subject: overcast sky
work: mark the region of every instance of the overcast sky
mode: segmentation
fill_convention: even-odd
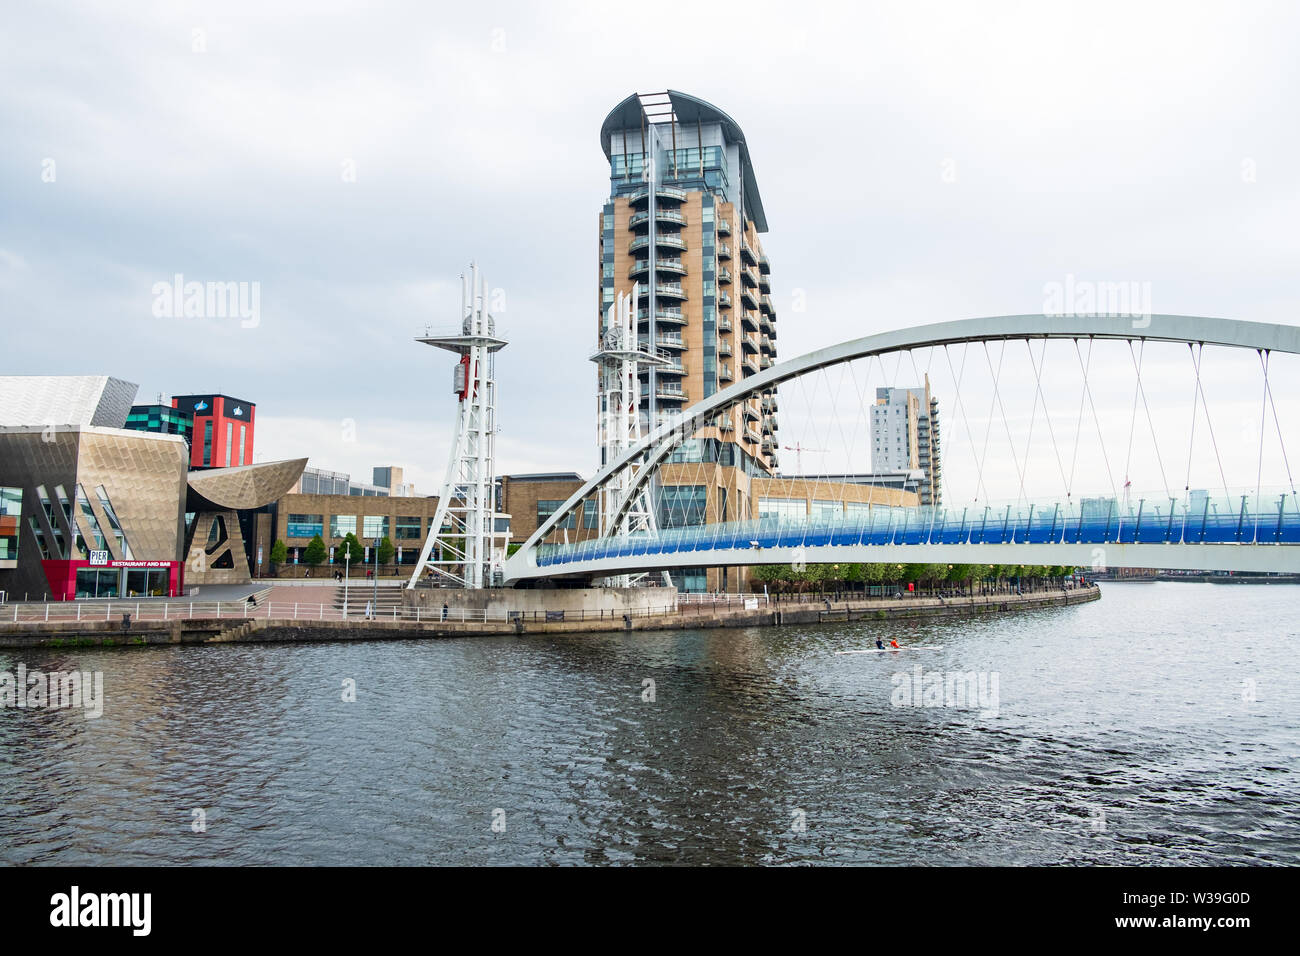
[[[140,399],[219,390],[258,403],[258,459],[300,456],[367,481],[372,464],[399,464],[430,494],[444,470],[453,409],[450,356],[411,341],[426,326],[455,322],[461,270],[474,257],[506,298],[499,324],[511,342],[500,357],[500,471],[592,470],[597,218],[609,187],[598,131],[606,112],[628,94],[674,88],[716,103],[744,128],[764,202],[782,358],[882,329],[974,316],[1042,311],[1045,285],[1071,275],[1084,280],[1149,282],[1153,311],[1294,323],[1300,318],[1300,11],[1287,3],[651,4],[224,3],[10,4],[0,36],[0,371],[11,374],[110,374],[140,383]],[[180,273],[188,280],[260,283],[260,321],[155,316],[153,286]]]

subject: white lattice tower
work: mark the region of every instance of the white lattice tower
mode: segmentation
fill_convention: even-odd
[[[505,542],[495,531],[495,391],[494,354],[508,343],[496,336],[495,323],[488,306],[489,288],[473,263],[469,276],[462,276],[462,304],[460,328],[444,334],[427,334],[416,341],[450,351],[461,357],[454,370],[453,387],[458,399],[455,433],[437,509],[419,559],[407,587],[414,587],[427,568],[445,582],[466,588],[490,587],[505,558]]]
[[[670,364],[668,359],[650,344],[644,346],[638,341],[634,311],[640,285],[635,283],[629,295],[618,294],[615,302],[606,310],[597,351],[590,359],[598,365],[597,441],[601,452],[601,465],[614,460],[625,450],[642,440],[638,374],[640,366],[661,366]],[[634,477],[630,470],[625,470],[601,489],[598,496],[600,536],[622,535],[653,530],[655,523],[648,492],[642,491],[619,519],[619,515]],[[626,586],[632,582],[627,575],[608,580],[610,586]]]

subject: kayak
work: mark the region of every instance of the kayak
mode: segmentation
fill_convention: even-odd
[[[880,648],[860,649],[834,652],[839,655],[874,653],[883,653],[891,651],[912,650],[934,650],[941,649],[943,645],[933,645],[931,646],[919,646],[921,647],[907,646]]]

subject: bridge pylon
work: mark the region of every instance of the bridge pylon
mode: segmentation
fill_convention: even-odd
[[[649,342],[643,345],[638,337],[633,313],[640,287],[638,282],[627,295],[620,293],[606,311],[602,324],[598,349],[589,359],[598,365],[599,374],[597,407],[597,441],[601,454],[601,467],[613,461],[642,440],[638,374],[641,367],[663,367],[671,364],[666,354]],[[624,507],[632,482],[632,473],[622,473],[600,488],[598,496],[599,534],[603,537],[655,531],[656,524],[648,488],[639,491],[634,500]],[[633,584],[633,575],[619,575],[606,579],[607,586],[624,587]]]

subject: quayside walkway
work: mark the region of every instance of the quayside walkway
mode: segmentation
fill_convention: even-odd
[[[961,617],[1034,608],[1058,607],[1098,600],[1101,591],[1094,585],[1074,588],[952,596],[861,597],[837,600],[819,595],[785,595],[779,599],[752,595],[701,596],[661,609],[648,609],[632,614],[530,611],[503,615],[480,611],[430,615],[400,611],[370,619],[358,614],[344,618],[333,605],[319,604],[279,608],[271,602],[257,613],[241,613],[235,608],[224,608],[220,614],[197,609],[194,616],[132,618],[128,625],[119,618],[68,618],[0,620],[0,647],[117,647],[174,644],[252,643],[417,639],[473,636],[770,626],[861,620],[886,620],[925,617]]]

